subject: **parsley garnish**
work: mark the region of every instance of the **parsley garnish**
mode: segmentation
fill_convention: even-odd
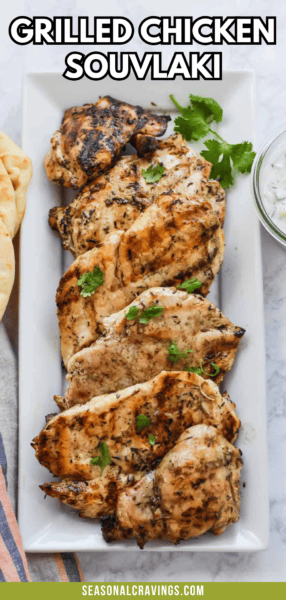
[[[202,361],[199,362],[200,366],[198,367],[184,367],[184,370],[189,372],[194,373],[198,375],[206,375],[209,377],[215,377],[220,371],[219,367],[215,364],[217,363],[210,363],[214,370],[214,373],[208,373],[204,370],[202,365]]]
[[[153,318],[162,315],[160,314],[164,311],[164,307],[163,307],[155,305],[153,306],[148,308],[148,309],[141,311],[140,316],[139,313],[139,307],[134,306],[129,308],[128,313],[125,314],[126,319],[131,320],[136,319],[139,315],[139,319],[138,319],[140,324],[148,324],[151,318]]]
[[[108,446],[105,442],[101,442],[98,447],[100,452],[101,456],[97,456],[91,459],[90,462],[91,465],[98,465],[100,468],[101,475],[103,472],[104,468],[110,464],[111,462],[111,457]]]
[[[81,275],[77,282],[77,286],[83,287],[80,293],[83,297],[87,297],[91,296],[99,286],[103,284],[104,280],[104,275],[100,268],[97,265],[92,272],[87,271]]]
[[[156,439],[154,435],[153,434],[149,434],[149,439],[148,437],[150,445],[153,445],[151,446],[155,445],[156,441]]]
[[[193,352],[193,350],[188,350],[181,352],[179,350],[177,344],[173,341],[171,341],[171,344],[168,349],[169,355],[168,359],[174,363],[175,363],[179,362],[182,358],[183,359],[187,358],[187,354]]]
[[[128,312],[125,316],[127,320],[133,320],[138,316],[139,310],[140,310],[138,306],[131,306],[128,311]]]
[[[144,324],[148,324],[151,318],[153,318],[161,315],[164,310],[164,307],[158,306],[156,305],[142,311],[139,317],[139,323]]]
[[[148,427],[150,424],[150,418],[143,414],[141,414],[136,417],[138,432],[142,432],[141,431],[143,427]]]
[[[230,187],[234,182],[234,169],[242,173],[250,173],[253,161],[255,157],[256,153],[252,151],[252,144],[246,141],[239,144],[229,144],[221,138],[217,132],[211,129],[210,124],[214,121],[219,124],[222,119],[223,113],[222,109],[216,101],[210,98],[204,98],[199,96],[189,95],[190,103],[186,108],[182,107],[175,99],[173,95],[169,95],[171,100],[182,115],[175,119],[175,131],[179,132],[188,141],[194,140],[198,141],[210,134],[214,135],[218,139],[209,139],[204,142],[207,149],[202,151],[201,155],[212,164],[211,178],[219,179],[223,188]]]
[[[192,293],[195,290],[201,287],[202,286],[202,282],[195,277],[192,278],[187,280],[181,284],[177,286],[178,289],[182,289],[186,290],[188,294]]]
[[[146,170],[142,169],[142,174],[147,184],[148,183],[154,183],[160,180],[163,175],[165,169],[164,166],[159,164],[155,165],[151,164]]]

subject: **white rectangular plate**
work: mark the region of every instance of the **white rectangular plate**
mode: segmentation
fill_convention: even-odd
[[[131,77],[122,82],[105,79],[97,83],[86,79],[76,82],[68,82],[58,73],[27,75],[24,81],[23,112],[23,149],[31,156],[34,167],[34,176],[29,190],[27,211],[21,233],[20,359],[20,413],[19,522],[25,550],[35,552],[54,551],[117,550],[138,548],[134,543],[122,543],[107,545],[102,538],[99,523],[82,520],[71,510],[51,498],[45,498],[38,485],[51,479],[51,474],[36,461],[30,442],[43,426],[45,415],[56,411],[52,396],[63,391],[64,377],[61,365],[55,298],[56,289],[70,256],[61,250],[60,237],[48,227],[48,210],[63,201],[61,189],[47,180],[43,165],[43,158],[48,150],[51,136],[59,126],[65,109],[72,106],[94,101],[101,95],[108,94],[131,103],[151,107],[151,101],[160,109],[174,110],[168,95],[173,93],[180,103],[186,104],[189,93],[213,97],[224,107],[224,118],[220,133],[233,144],[244,140],[255,141],[255,104],[253,75],[249,72],[224,72],[223,81],[137,81]],[[237,411],[243,425],[238,441],[244,457],[241,518],[238,523],[228,528],[222,536],[216,537],[210,534],[177,546],[159,542],[146,545],[151,550],[232,551],[252,551],[264,549],[268,542],[268,502],[263,303],[259,223],[253,209],[248,177],[241,177],[234,188],[227,193],[226,248],[224,263],[210,296],[233,322],[247,330],[232,372],[225,378],[224,386],[237,406]]]

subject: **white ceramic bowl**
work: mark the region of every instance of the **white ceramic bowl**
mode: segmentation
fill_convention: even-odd
[[[286,148],[286,123],[283,123],[280,127],[273,132],[267,139],[256,156],[252,168],[252,189],[257,213],[261,222],[267,231],[277,240],[286,247],[286,233],[281,230],[271,219],[267,212],[263,200],[261,178],[261,173],[264,165],[270,154],[275,152],[276,148],[285,142],[285,150]]]

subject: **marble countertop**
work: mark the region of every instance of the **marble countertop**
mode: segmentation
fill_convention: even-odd
[[[138,552],[112,552],[81,553],[79,557],[86,581],[286,581],[286,341],[286,250],[262,228],[261,235],[263,262],[266,339],[267,392],[269,456],[270,508],[271,535],[269,548],[262,552],[246,554],[230,553],[150,552],[146,550]],[[15,16],[60,16],[64,15],[89,16],[124,15],[137,24],[147,16],[155,15],[201,16],[205,15],[242,16],[277,16],[277,46],[231,46],[215,47],[223,52],[223,69],[253,69],[256,75],[257,85],[257,123],[260,143],[278,126],[285,121],[286,93],[286,16],[283,3],[273,0],[217,0],[214,7],[213,0],[201,0],[193,10],[191,1],[158,0],[155,4],[149,0],[140,1],[134,0],[105,0],[102,9],[91,0],[51,0],[48,4],[42,0],[9,0],[2,9],[0,28],[0,86],[1,100],[0,129],[11,136],[19,144],[21,139],[21,81],[23,73],[34,71],[63,71],[65,56],[71,47],[48,46],[36,47],[30,45],[21,47],[11,42],[7,33],[9,23]],[[142,54],[147,48],[137,37],[124,50],[134,50]],[[168,60],[174,49],[167,46],[155,49],[162,51]]]

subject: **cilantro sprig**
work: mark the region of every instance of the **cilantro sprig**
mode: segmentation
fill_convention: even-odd
[[[206,375],[209,377],[215,377],[220,371],[220,369],[216,363],[210,363],[214,370],[214,373],[209,373],[204,370],[202,363],[202,361],[201,360],[199,364],[201,366],[197,367],[184,367],[184,370],[188,372],[194,373],[198,375]]]
[[[159,164],[154,165],[153,164],[149,165],[147,169],[142,169],[142,174],[147,184],[148,183],[154,183],[160,180],[162,177],[165,169],[163,165]]]
[[[192,278],[185,281],[181,284],[177,286],[178,289],[182,289],[187,291],[188,294],[192,293],[195,290],[201,288],[202,284],[202,281],[199,280],[195,277]]]
[[[99,286],[103,284],[104,280],[104,275],[100,268],[97,265],[92,272],[87,271],[81,275],[76,284],[82,288],[80,293],[83,297],[87,297],[91,296]]]
[[[140,433],[143,427],[148,427],[150,424],[150,418],[143,414],[139,414],[141,415],[137,415],[136,419],[138,430]]]
[[[138,320],[140,324],[148,324],[151,318],[153,318],[161,315],[164,310],[164,307],[154,305],[145,310],[141,311],[140,315],[139,316],[140,308],[135,306],[131,306],[125,316],[127,320],[135,320],[138,316]]]
[[[168,358],[171,362],[176,363],[183,359],[187,358],[188,353],[192,353],[194,351],[192,350],[188,350],[181,352],[180,352],[176,343],[172,340],[168,350],[169,355]]]
[[[207,150],[202,150],[201,155],[212,164],[211,178],[220,180],[221,185],[225,188],[229,187],[234,184],[235,171],[242,173],[250,173],[253,161],[256,154],[252,149],[252,144],[246,141],[239,144],[229,144],[214,130],[209,126],[214,122],[218,124],[222,121],[223,111],[219,104],[212,98],[191,95],[189,95],[190,104],[186,107],[182,107],[171,94],[170,98],[181,114],[175,120],[175,125],[174,130],[180,133],[188,141],[194,140],[197,141],[211,134],[216,137],[215,138],[204,141]]]
[[[108,446],[105,442],[101,442],[98,447],[100,454],[100,456],[96,456],[91,459],[90,462],[91,465],[98,465],[100,468],[101,476],[105,467],[108,466],[111,462],[111,457]]]
[[[143,414],[139,414],[141,415],[137,415],[136,419],[138,431],[140,433],[143,427],[147,427],[149,426],[151,422],[150,418]],[[156,440],[155,436],[151,433],[148,435],[148,439],[151,446],[155,445],[156,444]]]

